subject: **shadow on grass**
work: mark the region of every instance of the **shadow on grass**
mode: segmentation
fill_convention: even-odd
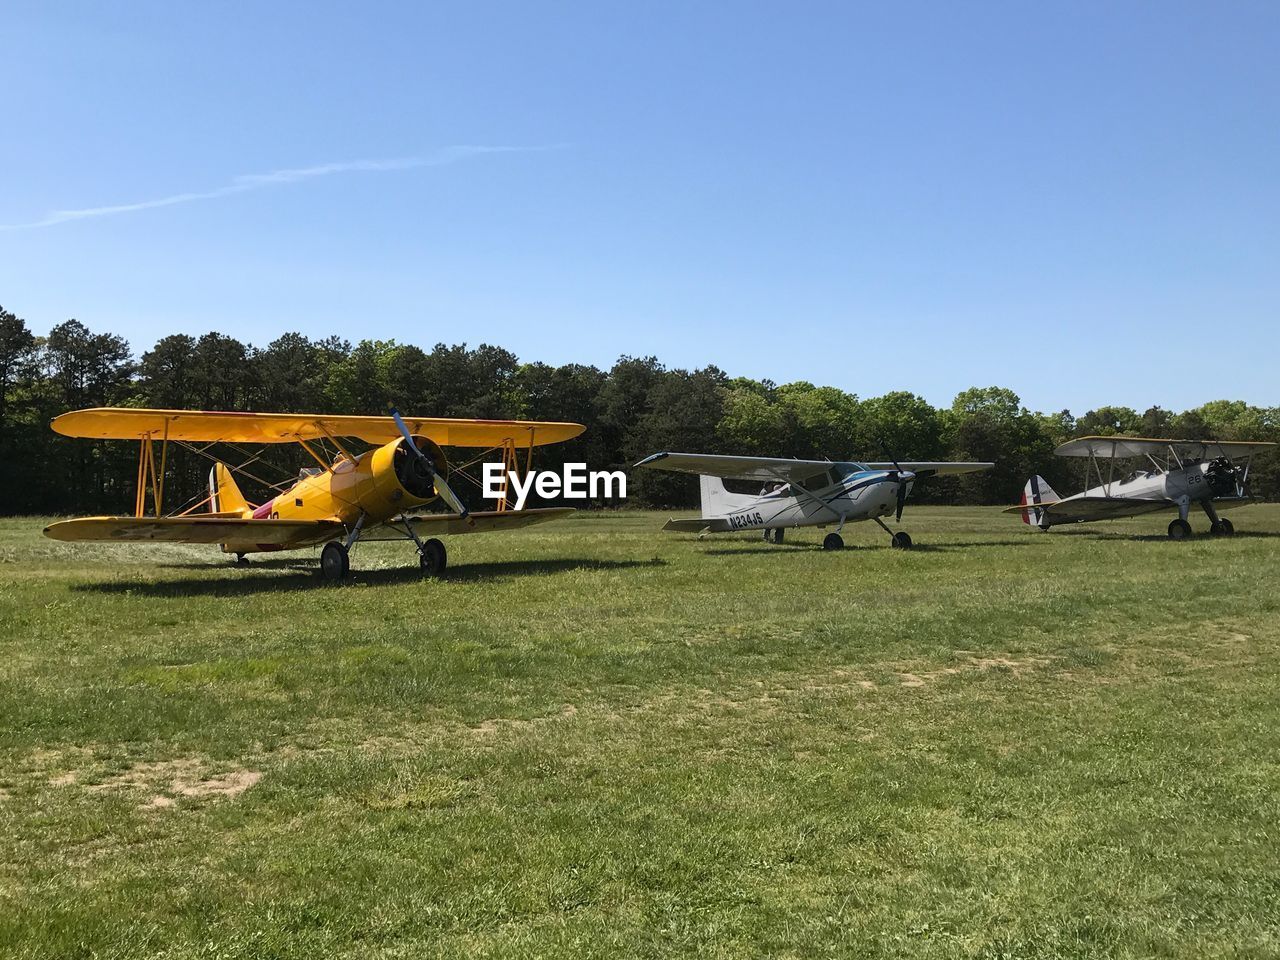
[[[1086,537],[1098,540],[1132,541],[1137,542],[1160,542],[1177,543],[1165,534],[1132,534],[1084,529],[1055,529],[1050,532],[1055,536]],[[1212,535],[1206,530],[1193,530],[1193,536],[1187,542],[1203,541],[1226,542],[1239,539],[1263,539],[1280,538],[1280,532],[1264,531],[1237,530],[1229,538]]]
[[[73,590],[113,594],[136,594],[151,597],[238,596],[306,589],[324,589],[338,586],[322,578],[315,564],[305,567],[298,565],[293,575],[254,573],[254,568],[236,569],[231,575],[208,579],[195,578],[176,580],[139,581],[106,581],[71,585]],[[660,559],[617,561],[580,558],[576,559],[518,560],[472,563],[449,567],[443,579],[452,582],[481,582],[516,576],[552,575],[567,572],[662,567],[667,562]],[[353,571],[346,583],[361,586],[381,586],[420,582],[429,586],[430,582],[416,566]],[[293,566],[277,565],[275,569],[292,570]],[[196,565],[196,569],[219,569]]]
[[[789,549],[806,553],[824,553],[821,543],[785,543],[781,545],[746,545],[736,548],[727,546],[701,551],[706,556],[728,556],[749,554],[785,552]],[[914,542],[910,552],[953,552],[975,547],[1002,547],[1011,546],[1022,547],[1034,545],[1030,539],[1010,539],[1004,540],[960,541],[942,544]],[[841,551],[830,552],[881,552],[895,549],[887,542],[881,543],[846,543]]]
[[[319,553],[307,558],[295,556],[285,558],[261,559],[254,557],[244,564],[237,564],[234,560],[228,559],[223,560],[213,559],[207,562],[187,562],[161,563],[154,565],[159,569],[184,570],[243,570],[247,571],[260,570],[314,570],[318,568]]]

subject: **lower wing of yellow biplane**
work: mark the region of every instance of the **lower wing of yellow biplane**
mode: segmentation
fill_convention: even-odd
[[[236,544],[249,551],[256,549],[288,549],[312,546],[346,536],[347,528],[339,522],[330,520],[282,520],[229,517],[192,516],[188,517],[88,517],[57,522],[44,529],[45,536],[62,541],[134,542],[143,541],[209,544]],[[515,511],[472,512],[469,517],[472,523],[456,514],[426,514],[407,518],[417,535],[427,535],[476,533],[520,528],[571,514],[573,508],[541,508]],[[404,521],[394,520],[362,532],[360,540],[405,539]]]

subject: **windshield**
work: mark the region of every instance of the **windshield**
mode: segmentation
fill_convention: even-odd
[[[853,462],[845,462],[833,464],[832,469],[836,482],[842,482],[859,473],[866,472],[868,469],[865,465]]]

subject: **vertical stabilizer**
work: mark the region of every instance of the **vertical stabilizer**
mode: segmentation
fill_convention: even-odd
[[[1038,525],[1047,530],[1044,511],[1038,508],[1040,504],[1050,504],[1056,502],[1060,499],[1051,486],[1041,477],[1037,475],[1032,477],[1025,486],[1021,501],[1024,508],[1021,512],[1023,523]]]
[[[721,477],[700,475],[700,485],[702,518],[723,517],[734,511],[747,507],[754,503],[758,498],[750,495],[734,494],[727,491]]]
[[[217,461],[211,469],[209,476],[210,512],[215,513],[252,516],[253,508],[244,497],[235,481],[230,469],[223,463]]]

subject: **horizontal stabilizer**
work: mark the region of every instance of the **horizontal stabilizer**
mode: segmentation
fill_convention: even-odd
[[[697,518],[672,518],[665,523],[662,530],[673,532],[700,532],[709,528],[712,522],[707,519]]]

